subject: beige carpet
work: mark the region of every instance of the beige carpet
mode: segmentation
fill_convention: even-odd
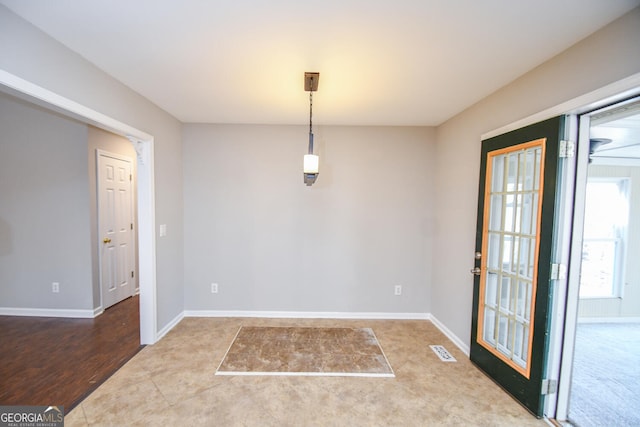
[[[331,376],[394,377],[394,374],[371,328],[327,328],[305,327],[241,327],[217,370],[215,375],[284,375]]]

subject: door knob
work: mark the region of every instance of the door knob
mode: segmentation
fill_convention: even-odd
[[[103,243],[107,244],[111,242],[111,239],[107,237],[103,239]]]
[[[481,274],[481,270],[480,267],[476,267],[472,269],[471,268],[470,272],[475,275],[479,275],[478,276]]]

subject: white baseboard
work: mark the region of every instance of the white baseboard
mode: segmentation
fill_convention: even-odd
[[[578,324],[587,323],[640,323],[640,317],[578,317]]]
[[[211,310],[184,310],[184,317],[221,317],[260,318],[288,318],[321,319],[377,319],[400,320],[428,320],[430,316],[428,313],[396,313],[374,312],[301,312],[279,311],[233,311]]]
[[[458,337],[442,323],[434,316],[431,314],[429,320],[450,340],[468,357],[470,353],[470,349],[468,344],[463,341]]]
[[[159,334],[159,339],[184,317],[205,317],[252,318],[289,318],[312,319],[345,319],[398,320],[429,320],[450,340],[466,355],[469,356],[469,345],[458,337],[434,316],[429,313],[402,313],[368,312],[300,312],[278,311],[236,311],[214,310],[185,310],[182,315],[177,317],[168,325]]]
[[[15,316],[47,317],[72,318],[93,318],[102,312],[102,308],[85,310],[81,309],[51,309],[29,308],[20,308],[0,307],[0,315]],[[97,309],[100,312],[96,312]]]
[[[156,343],[161,339],[172,329],[185,317],[185,312],[181,312],[173,319],[159,331],[157,332],[155,341]]]

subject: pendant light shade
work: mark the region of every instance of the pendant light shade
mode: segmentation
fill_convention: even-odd
[[[308,154],[304,155],[303,168],[303,172],[304,182],[307,186],[311,186],[316,180],[319,174],[319,157],[313,154],[313,148],[314,138],[312,126],[312,93],[318,89],[319,73],[309,72],[305,72],[305,82],[304,86],[305,90],[309,92],[309,102],[310,106],[309,121],[309,137]]]
[[[318,174],[319,170],[319,156],[312,154],[304,155],[304,161],[303,168],[304,174]]]

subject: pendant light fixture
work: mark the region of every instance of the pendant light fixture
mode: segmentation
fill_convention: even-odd
[[[304,85],[305,91],[309,92],[310,113],[309,114],[309,137],[308,154],[304,155],[303,170],[304,182],[307,186],[311,186],[317,179],[319,172],[319,157],[313,154],[313,148],[314,138],[312,126],[312,95],[314,91],[317,91],[319,78],[319,73],[315,72],[305,72],[305,81]]]

